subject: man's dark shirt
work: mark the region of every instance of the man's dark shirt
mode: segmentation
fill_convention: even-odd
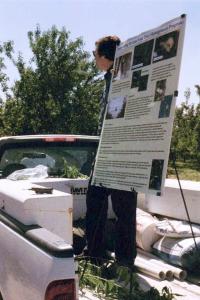
[[[100,100],[100,107],[99,120],[98,124],[97,135],[100,135],[101,133],[102,128],[107,104],[108,104],[108,96],[111,80],[112,76],[111,69],[111,67],[106,73],[104,76],[105,82],[105,87],[104,91]]]

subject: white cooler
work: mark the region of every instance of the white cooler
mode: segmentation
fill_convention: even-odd
[[[44,179],[31,179],[31,182],[34,183],[41,185],[41,186],[50,187],[57,190],[67,193],[69,193],[73,195],[73,220],[76,220],[80,218],[84,218],[86,213],[86,196],[88,185],[88,179],[77,179],[57,178],[46,178]]]
[[[73,205],[72,196],[70,193],[66,193],[53,189],[52,194],[38,194],[30,188],[34,187],[38,187],[39,185],[34,184],[26,180],[22,180],[14,181],[7,179],[2,179],[0,182],[0,206],[3,207],[4,211],[17,220],[26,225],[37,224],[47,229],[65,239],[67,243],[72,244],[72,225]]]
[[[188,220],[184,205],[178,183],[177,179],[166,179],[165,184],[164,195],[160,197],[152,195],[146,195],[146,210],[150,212],[166,216],[183,220]],[[181,184],[191,220],[192,222],[200,224],[200,183],[191,181],[181,180]]]
[[[73,195],[73,220],[76,220],[80,218],[84,218],[86,213],[86,196],[88,185],[88,179],[83,179],[79,178],[75,179],[59,178],[47,178],[43,179],[35,179],[30,181],[46,187],[51,187],[58,190],[63,192],[70,193]],[[108,218],[114,218],[115,216],[113,211],[112,208],[110,197],[109,198]]]

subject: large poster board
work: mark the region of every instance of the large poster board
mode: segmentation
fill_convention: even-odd
[[[150,30],[128,40],[118,46],[115,58],[112,80],[109,93],[107,109],[105,116],[92,182],[94,185],[123,190],[133,190],[160,195],[162,191],[166,174],[175,108],[175,102],[176,98],[184,36],[186,16],[184,15],[168,22],[152,30]]]

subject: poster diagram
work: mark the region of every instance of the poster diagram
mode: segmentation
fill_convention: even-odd
[[[94,185],[123,190],[135,190],[140,192],[149,193],[160,195],[162,192],[166,175],[172,130],[175,108],[175,96],[177,90],[184,36],[186,16],[184,15],[168,22],[160,26],[129,39],[117,47],[113,75],[109,93],[108,104],[103,126],[92,182]]]

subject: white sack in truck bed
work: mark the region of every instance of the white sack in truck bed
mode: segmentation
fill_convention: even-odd
[[[28,181],[24,180],[17,181],[13,181],[6,179],[2,179],[0,182],[0,202],[1,206],[5,212],[22,223],[28,225],[37,224],[47,229],[65,239],[67,243],[72,244],[72,195],[59,191],[53,189],[52,194],[42,193],[40,194],[31,189],[34,187],[38,187],[38,185],[33,184]]]
[[[154,254],[155,254],[164,260],[172,264],[180,266],[185,269],[199,273],[200,273],[200,238],[195,238],[195,239],[197,246],[197,250],[195,246],[194,239],[192,238],[178,239],[166,237],[163,237],[158,241],[154,244],[153,249]]]
[[[192,237],[192,231],[190,226],[188,222],[180,220],[166,219],[164,219],[164,220],[156,222],[156,228],[155,228],[157,233],[162,236],[166,236],[174,238],[183,238]],[[193,232],[196,237],[200,237],[200,225],[194,224],[192,224],[192,226]]]
[[[156,219],[150,214],[138,208],[137,207],[136,216],[136,240],[137,246],[146,251],[151,251],[151,247],[160,237],[160,235],[156,233],[155,226],[156,228],[156,223],[157,219]]]

